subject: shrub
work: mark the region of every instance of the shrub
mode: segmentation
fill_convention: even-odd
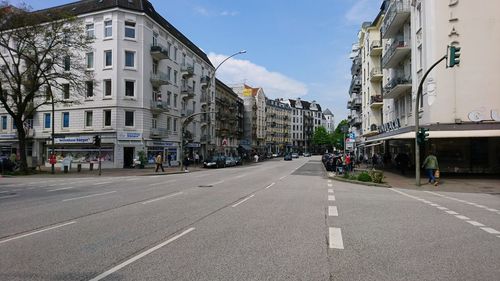
[[[359,174],[357,178],[358,181],[366,182],[370,182],[372,181],[372,177],[367,173],[365,172],[363,172]]]
[[[350,174],[346,172],[341,176],[345,179],[349,179],[350,178]]]
[[[384,175],[383,176],[383,171],[377,170],[372,170],[370,173],[371,178],[374,183],[382,183]]]
[[[350,180],[357,180],[357,176],[354,174],[350,174],[349,177]]]

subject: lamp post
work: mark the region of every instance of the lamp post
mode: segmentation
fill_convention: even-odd
[[[245,50],[241,50],[227,57],[218,64],[214,70],[214,71],[210,77],[209,82],[207,89],[211,89],[210,88],[212,81],[214,81],[213,83],[215,86],[215,78],[216,72],[220,67],[223,64],[228,60],[233,57],[238,55],[247,53],[247,51]],[[214,120],[214,118],[210,118],[210,120]],[[211,132],[210,128],[210,124],[209,127],[209,129]],[[205,156],[206,158],[206,153]],[[206,113],[208,113],[207,111]]]

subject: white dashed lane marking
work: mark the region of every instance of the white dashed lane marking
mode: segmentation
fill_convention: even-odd
[[[495,213],[500,214],[500,212],[499,210],[475,203],[449,196],[445,195],[436,192],[428,191],[424,191],[427,193],[441,197],[447,199],[463,203],[480,208]]]
[[[328,195],[328,201],[335,201],[336,199],[335,200],[335,195]]]
[[[336,206],[329,206],[328,209],[329,216],[338,216],[338,210]]]
[[[328,193],[334,193],[333,189],[328,189]]]
[[[341,230],[340,228],[330,227],[329,230],[329,248],[332,249],[344,249],[343,241],[342,237]]]

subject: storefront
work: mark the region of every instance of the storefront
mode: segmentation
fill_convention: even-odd
[[[115,154],[115,158],[117,159],[117,163],[115,165],[116,168],[130,168],[134,167],[135,163],[134,163],[138,158],[138,152],[146,150],[145,142],[143,140],[143,135],[141,132],[133,131],[120,131],[116,133],[117,144]]]
[[[13,133],[3,133],[5,134],[0,134],[0,156],[9,156],[12,154],[17,154],[18,148],[18,146],[17,135]]]
[[[163,141],[147,141],[147,154],[148,164],[155,164],[155,158],[159,153],[162,155],[162,159],[164,159],[164,163],[169,164],[168,160],[170,159],[170,165],[177,165],[178,157],[178,143]]]

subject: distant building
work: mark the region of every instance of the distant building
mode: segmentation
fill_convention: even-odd
[[[327,132],[331,133],[335,131],[335,122],[333,113],[328,109],[327,109],[323,111],[323,126],[327,131]]]
[[[292,147],[291,139],[291,121],[292,111],[289,104],[283,103],[278,99],[275,100],[267,99],[266,104],[266,121],[267,125],[266,142],[267,152],[271,154],[278,154],[286,152]]]

